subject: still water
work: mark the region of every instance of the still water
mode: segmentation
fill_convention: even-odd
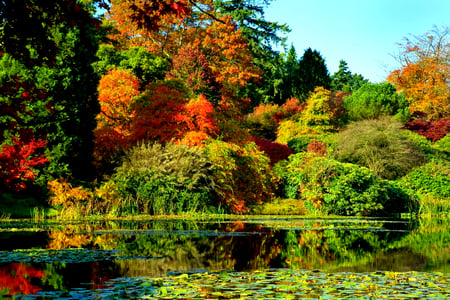
[[[275,298],[282,293],[281,287],[286,286],[290,295],[311,296],[333,295],[333,291],[323,286],[342,284],[344,275],[365,286],[350,284],[352,292],[361,291],[362,295],[367,295],[366,280],[374,282],[382,278],[383,288],[388,286],[390,295],[405,287],[400,279],[403,275],[413,292],[428,293],[429,299],[450,296],[450,292],[447,287],[450,283],[450,219],[391,220],[347,218],[315,219],[296,217],[277,218],[257,217],[232,219],[207,219],[199,220],[163,219],[63,222],[3,221],[0,225],[0,298],[23,299],[76,299],[93,298],[102,299],[177,298],[169,291],[185,291],[183,299],[229,298],[226,293],[239,298],[252,299],[252,288]],[[309,288],[309,294],[300,295],[293,289],[301,281]],[[224,282],[228,290],[217,291],[217,282]],[[425,281],[424,286],[414,288],[411,284]],[[259,289],[254,282],[261,282]],[[272,290],[263,291],[272,285]],[[196,292],[187,292],[194,288]]]

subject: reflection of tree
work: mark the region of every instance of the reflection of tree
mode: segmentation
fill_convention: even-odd
[[[76,248],[80,248],[86,245],[91,242],[91,236],[86,234],[78,234],[74,232],[75,228],[68,226],[61,230],[57,230],[49,232],[49,242],[47,246],[48,249],[59,249]]]
[[[94,236],[88,232],[92,232],[94,228],[88,225],[66,225],[66,226],[49,231],[49,241],[46,248],[56,250],[72,248],[85,248],[90,249],[98,247],[104,249],[111,249],[112,245],[114,247],[113,238],[110,234],[106,234],[97,236]]]
[[[210,261],[210,267],[217,270],[222,269],[240,271],[246,270],[265,269],[271,267],[274,259],[276,258],[281,249],[279,244],[277,235],[275,231],[265,228],[260,225],[249,224],[240,222],[235,222],[227,225],[223,231],[237,233],[242,232],[242,235],[225,236],[218,237],[216,241],[217,246],[214,249],[214,255]],[[258,234],[253,234],[247,235],[246,232],[253,232]]]
[[[44,276],[44,272],[29,265],[25,263],[13,263],[0,267],[0,297],[5,290],[8,295],[15,295],[19,294],[26,295],[33,294],[42,289],[37,285],[33,282],[40,279]]]
[[[322,230],[287,231],[285,237],[285,244],[281,256],[285,266],[292,268],[299,269],[305,268],[308,269],[335,269],[341,267],[356,265],[362,262],[366,262],[371,259],[372,255],[387,247],[391,239],[386,232],[384,233],[374,231],[358,230]]]
[[[419,220],[417,228],[414,228],[409,234],[402,237],[393,243],[375,258],[378,260],[388,260],[395,256],[397,260],[391,262],[395,269],[408,270],[417,270],[429,272],[448,272],[450,265],[450,219],[445,217],[441,218],[434,217],[432,218],[424,218]]]
[[[126,259],[115,261],[128,276],[158,276],[166,274],[167,272],[197,269],[208,269],[208,264],[207,259],[211,256],[214,241],[206,236],[195,236],[184,234],[179,234],[175,233],[158,234],[126,235],[121,236],[116,239],[116,245],[117,249],[124,250],[123,256],[135,258],[131,260]]]

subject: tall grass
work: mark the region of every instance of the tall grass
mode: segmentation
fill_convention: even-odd
[[[431,195],[424,195],[419,198],[419,215],[426,216],[433,216],[450,217],[450,198],[443,198],[435,197]]]

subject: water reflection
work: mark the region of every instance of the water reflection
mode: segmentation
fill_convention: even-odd
[[[117,221],[64,224],[14,224],[14,228],[2,224],[0,232],[0,295],[28,295],[43,290],[64,293],[75,288],[102,288],[108,280],[120,277],[158,277],[168,274],[220,270],[247,271],[279,268],[363,272],[379,270],[396,271],[440,271],[446,273],[450,270],[450,230],[449,220],[432,220],[417,222],[348,219],[318,220],[288,218],[273,220],[264,219],[205,221],[167,221],[162,220],[140,221]]]

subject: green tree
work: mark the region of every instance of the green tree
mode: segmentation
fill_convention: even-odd
[[[369,81],[359,74],[352,74],[346,61],[342,60],[339,63],[339,69],[331,77],[331,89],[334,91],[338,91],[349,92],[354,91],[358,89],[363,85]]]
[[[285,102],[288,99],[292,97],[300,97],[299,91],[299,87],[301,82],[299,71],[299,63],[296,51],[293,45],[292,45],[288,53],[285,61],[283,67],[284,72],[283,73],[282,82],[280,86],[280,96],[281,104]]]
[[[313,91],[317,87],[322,87],[325,89],[330,89],[331,83],[330,77],[325,61],[317,50],[313,50],[310,48],[308,48],[300,59],[299,62],[299,76],[301,80],[299,88],[299,94],[301,99],[304,100],[307,98],[309,93]]]
[[[99,33],[98,28],[99,23],[90,13],[91,8],[74,1],[65,0],[51,1],[21,0],[7,0],[0,3],[0,16],[3,25],[0,34],[2,38],[0,52],[2,56],[7,53],[26,67],[26,76],[33,78],[36,88],[44,90],[40,101],[46,102],[52,113],[44,118],[38,113],[33,113],[31,122],[35,136],[47,139],[46,155],[50,160],[45,173],[58,177],[70,172],[75,178],[86,179],[90,178],[95,174],[92,163],[93,137],[93,130],[96,126],[95,117],[99,110],[96,92],[98,79],[92,67],[98,46]]]
[[[95,71],[101,76],[106,74],[110,70],[114,68],[127,69],[131,70],[135,76],[139,78],[142,87],[146,86],[151,82],[164,79],[165,73],[168,69],[168,61],[164,58],[156,57],[149,52],[143,47],[133,47],[127,50],[120,51],[112,45],[105,44],[101,44],[97,52],[98,61],[93,64]]]
[[[382,83],[367,83],[350,95],[344,98],[343,102],[345,108],[348,112],[348,117],[354,121],[366,119],[376,119],[382,116],[394,115],[398,114],[399,118],[408,114],[408,104],[406,99],[402,95],[397,93],[395,87],[389,83],[386,82]]]

